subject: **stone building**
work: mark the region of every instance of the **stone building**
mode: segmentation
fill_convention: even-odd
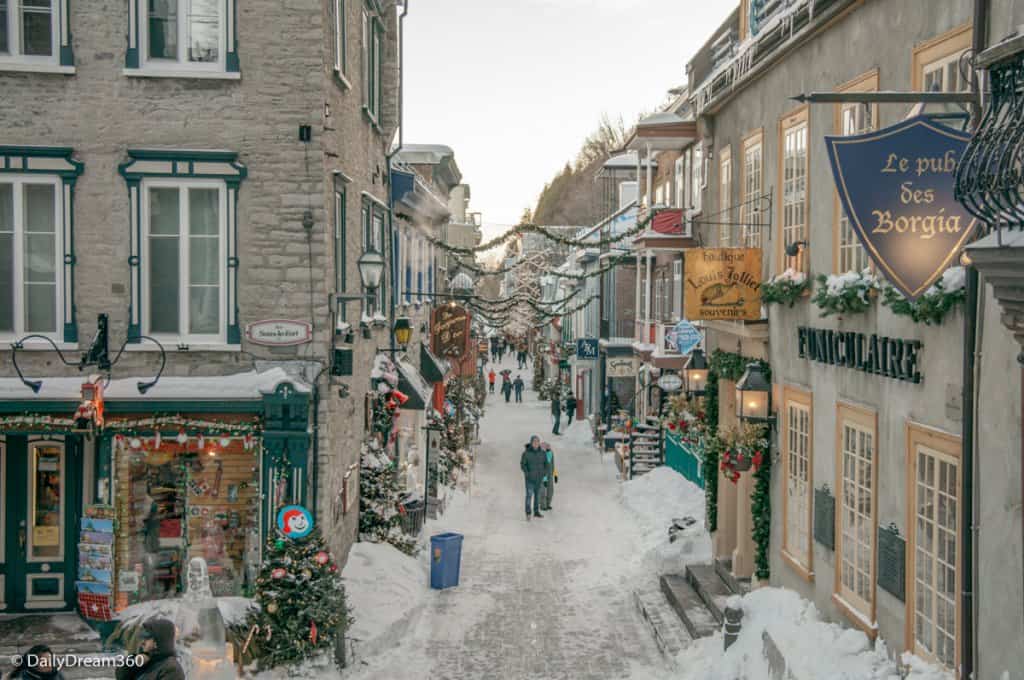
[[[358,455],[364,432],[363,402],[375,348],[389,343],[388,296],[394,282],[386,271],[376,291],[363,290],[356,261],[370,248],[390,257],[389,147],[398,125],[400,8],[394,0],[303,0],[295,4],[221,2],[199,15],[182,0],[165,3],[43,0],[48,30],[20,34],[17,21],[0,27],[7,52],[0,52],[0,329],[3,345],[24,340],[16,364],[27,380],[43,382],[36,393],[16,377],[10,349],[0,354],[0,525],[32,522],[28,498],[40,498],[42,479],[57,491],[41,525],[28,527],[27,553],[0,552],[0,603],[6,612],[74,609],[79,521],[85,508],[108,502],[119,517],[131,515],[133,493],[151,492],[162,463],[210,454],[202,482],[226,486],[218,497],[182,485],[176,498],[185,510],[161,520],[161,550],[178,562],[199,554],[217,561],[197,538],[222,531],[234,575],[222,592],[238,592],[247,580],[242,563],[255,564],[279,502],[310,506],[333,551],[343,560],[358,527]],[[105,397],[107,428],[96,438],[70,420],[82,398],[77,360],[97,333],[100,314],[109,321],[110,359],[117,357]],[[144,572],[149,568],[138,535],[117,536],[118,568]],[[117,604],[163,595],[147,587],[120,590],[113,584]],[[156,376],[163,359],[156,339],[167,353],[161,378],[143,394],[133,384]],[[205,519],[201,497],[229,504]],[[63,366],[54,344],[74,366]],[[347,332],[362,322],[364,334]]]
[[[1017,672],[1024,654],[1024,605],[1021,588],[1021,372],[1014,359],[1020,348],[1001,322],[997,302],[988,293],[969,332],[981,334],[973,446],[963,438],[968,407],[961,400],[964,375],[964,306],[956,306],[937,326],[917,322],[874,299],[864,313],[827,316],[805,296],[792,306],[770,305],[767,322],[707,322],[707,347],[767,361],[771,368],[774,459],[771,488],[770,583],[798,590],[828,618],[860,629],[898,652],[907,650],[952,669],[959,668],[966,635],[974,642],[974,678],[997,678]],[[803,92],[896,90],[963,91],[969,86],[957,64],[979,33],[972,24],[977,4],[964,0],[922,3],[903,0],[759,3],[744,0],[687,65],[703,157],[705,214],[727,210],[735,217],[701,229],[704,245],[761,247],[764,280],[788,268],[809,274],[839,275],[868,268],[869,259],[840,208],[823,136],[854,134],[895,124],[908,115],[910,104],[798,104],[790,98]],[[918,347],[917,380],[883,371],[866,372],[807,358],[800,331],[898,339]],[[752,474],[742,474],[736,485],[719,475],[715,556],[735,578],[751,577],[757,550],[752,532]],[[1023,20],[1019,3],[992,1],[984,28],[993,43]],[[735,381],[719,379],[719,427],[736,423]],[[976,528],[973,554],[961,555],[963,505],[973,503]],[[752,199],[767,193],[771,199],[768,220],[751,215]],[[975,453],[974,486],[963,486],[965,449]],[[973,566],[974,583],[963,582]]]

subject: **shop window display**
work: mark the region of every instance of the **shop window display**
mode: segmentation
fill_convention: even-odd
[[[192,436],[182,433],[175,438],[143,437],[121,437],[117,443],[117,496],[120,500],[117,560],[120,573],[136,574],[131,578],[119,578],[118,609],[136,602],[175,597],[183,591],[188,561],[198,557],[207,561],[211,590],[215,596],[240,595],[252,579],[246,575],[246,564],[256,560],[246,558],[258,552],[257,454],[250,442],[236,437]]]

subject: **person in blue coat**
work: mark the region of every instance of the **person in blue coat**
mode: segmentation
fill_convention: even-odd
[[[553,498],[554,486],[558,480],[558,475],[553,452],[549,443],[543,442],[541,446],[545,453],[545,459],[546,463],[545,468],[544,486],[542,504],[542,510],[550,511]]]
[[[525,509],[527,521],[531,519],[531,501],[532,503],[532,517],[542,517],[540,510],[544,479],[546,475],[547,458],[541,447],[540,438],[534,434],[526,446],[521,456],[520,467],[523,472],[525,481]]]

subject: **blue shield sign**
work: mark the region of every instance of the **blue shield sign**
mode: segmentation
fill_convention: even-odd
[[[684,355],[688,354],[699,345],[702,339],[702,333],[692,323],[684,319],[677,323],[673,330],[675,341],[675,346],[678,352]]]
[[[595,338],[583,338],[577,339],[576,354],[577,359],[582,360],[596,360],[598,357],[598,340]]]
[[[884,277],[908,298],[915,299],[925,292],[953,262],[974,231],[977,221],[954,198],[954,170],[971,136],[938,123],[925,116],[918,116],[881,130],[857,136],[825,136],[826,144],[839,197],[853,230]]]

